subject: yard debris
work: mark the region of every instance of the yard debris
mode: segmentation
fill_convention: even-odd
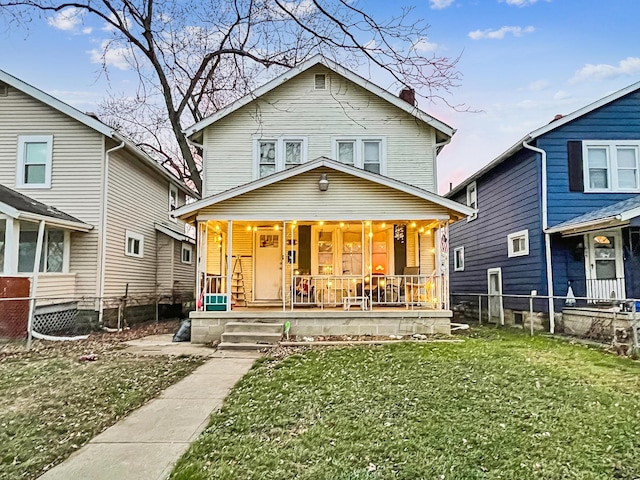
[[[314,337],[309,337],[303,336],[302,339],[304,342],[312,342],[314,341]]]
[[[424,340],[428,339],[428,336],[423,334],[419,334],[417,333],[412,335],[412,338],[419,340]]]
[[[80,356],[79,361],[84,362],[90,361],[94,361],[98,360],[98,356],[96,354],[92,353],[91,354],[87,354]]]

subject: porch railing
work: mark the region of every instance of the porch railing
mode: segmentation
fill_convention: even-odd
[[[625,286],[625,278],[614,278],[612,279],[592,279],[586,280],[587,296],[590,300],[590,303],[595,303],[626,299]]]
[[[444,280],[442,276],[414,275],[393,275],[355,276],[311,276],[306,275],[293,277],[291,298],[289,304],[291,308],[298,306],[343,306],[349,309],[353,304],[362,309],[369,309],[376,306],[404,306],[408,308],[425,307],[436,309],[449,309],[448,299],[444,292]]]

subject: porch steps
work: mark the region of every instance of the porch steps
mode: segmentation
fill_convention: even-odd
[[[221,336],[221,343],[217,346],[221,350],[255,350],[265,348],[269,348],[277,346],[282,336],[284,324],[279,322],[254,322],[239,321],[235,322],[230,322],[226,324],[224,333]]]

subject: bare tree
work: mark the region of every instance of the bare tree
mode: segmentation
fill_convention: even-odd
[[[396,17],[382,21],[376,20],[362,9],[357,1],[344,0],[85,0],[68,2],[56,0],[0,0],[9,22],[26,22],[36,15],[51,15],[58,12],[77,15],[87,22],[90,17],[103,21],[111,37],[102,44],[103,66],[108,75],[109,58],[116,52],[137,72],[139,82],[137,95],[132,98],[112,95],[101,107],[111,123],[125,131],[149,153],[180,175],[191,181],[196,190],[203,191],[196,154],[183,132],[183,128],[199,121],[255,87],[255,82],[268,76],[264,72],[293,67],[318,52],[352,67],[366,60],[370,68],[385,70],[398,83],[416,88],[432,99],[440,98],[458,83],[457,60],[437,55],[424,56],[422,48],[427,40],[428,25],[410,20],[410,9],[401,9]]]

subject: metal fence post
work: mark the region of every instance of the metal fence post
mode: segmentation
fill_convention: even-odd
[[[638,334],[638,330],[637,309],[637,303],[634,299],[633,306],[632,324],[633,344],[633,353],[637,353],[640,349]]]
[[[482,325],[482,296],[480,295],[478,296],[479,302],[479,307],[478,311],[479,319],[478,317],[479,325]]]
[[[530,335],[532,336],[534,335],[533,318],[533,296],[531,296],[529,300],[529,311],[530,317],[529,315],[530,329]]]

